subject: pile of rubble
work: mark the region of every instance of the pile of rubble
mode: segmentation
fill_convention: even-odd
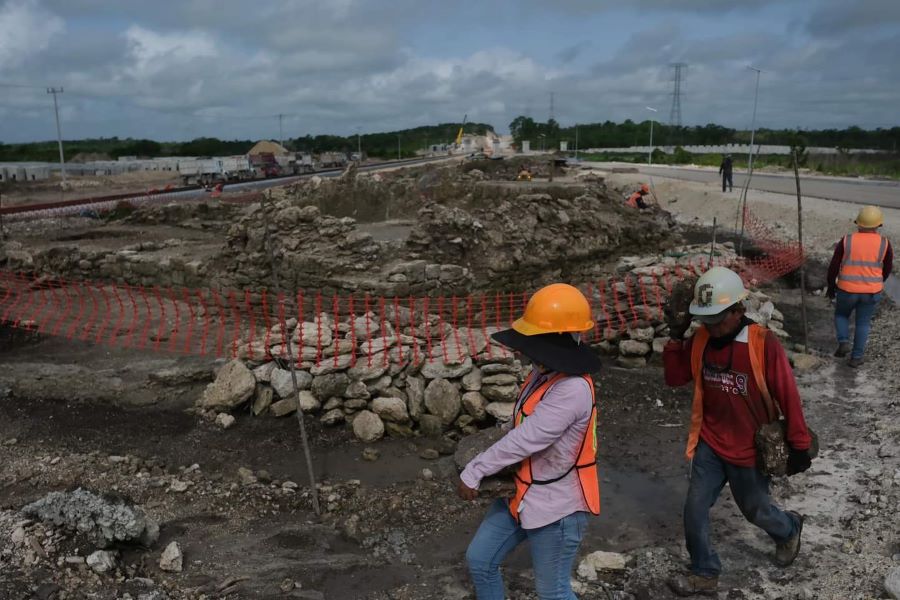
[[[709,263],[709,246],[705,245],[676,246],[663,254],[647,256],[627,256],[620,259],[616,269],[618,281],[612,285],[612,294],[595,291],[593,297],[603,315],[610,315],[609,322],[599,324],[602,340],[596,345],[603,353],[615,357],[618,365],[628,368],[639,368],[645,366],[654,354],[661,354],[668,339],[668,328],[665,323],[662,309],[668,299],[670,287],[678,276],[700,276]],[[784,328],[784,315],[779,311],[766,293],[752,288],[746,301],[747,317],[772,331],[783,340],[789,337]],[[739,269],[742,262],[736,254],[733,243],[728,242],[717,246],[713,257],[715,264],[730,265]],[[694,322],[686,335],[691,336],[700,323]],[[629,325],[622,328],[620,316]]]
[[[387,323],[382,331],[374,318],[367,324],[365,318],[335,324],[327,315],[321,314],[316,322],[288,322],[294,357],[299,355],[300,367],[296,372],[299,397],[294,396],[292,374],[282,360],[257,363],[234,360],[223,367],[197,403],[200,409],[216,413],[226,413],[247,402],[251,403],[253,413],[285,416],[300,411],[320,413],[320,421],[326,425],[350,424],[358,438],[371,443],[386,434],[399,437],[412,437],[415,429],[428,436],[438,436],[450,429],[472,434],[480,426],[509,419],[524,371],[522,364],[507,351],[491,342],[482,330],[448,329],[442,336],[440,327],[435,327],[438,336],[429,350],[428,339],[397,332]],[[268,350],[277,355],[284,343],[277,324],[268,337]],[[227,413],[216,416],[221,426],[229,426],[233,421]],[[266,348],[257,341],[256,356],[265,356]],[[351,327],[355,328],[356,341],[351,343]],[[407,324],[407,332],[415,330]]]

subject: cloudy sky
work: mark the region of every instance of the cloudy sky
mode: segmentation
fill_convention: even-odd
[[[285,138],[304,134],[382,131],[463,119],[489,122],[502,132],[519,113],[546,121],[553,91],[556,117],[563,125],[585,122],[647,118],[646,104],[659,108],[659,120],[669,120],[673,61],[688,63],[681,105],[685,124],[717,123],[744,129],[751,123],[754,76],[750,64],[762,69],[758,124],[769,127],[891,127],[900,121],[900,0],[423,0],[0,0],[0,142],[52,139],[56,135],[48,86],[64,87],[60,108],[64,138],[127,136],[179,141],[196,137],[255,138],[279,136],[277,113],[282,113]]]

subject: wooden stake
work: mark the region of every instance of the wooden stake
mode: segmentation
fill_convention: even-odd
[[[297,418],[301,437],[301,441],[308,473],[312,503],[316,516],[321,514],[316,481],[311,458],[311,453],[306,432],[303,411],[299,404],[299,387],[296,374],[296,366],[293,357],[293,335],[286,331],[282,322],[282,339],[286,341],[287,356],[290,367],[294,398],[298,401]],[[279,290],[280,286],[273,245],[271,239],[268,214],[267,200],[271,198],[270,194],[265,194],[261,202],[261,206],[264,223],[265,242],[267,247],[271,266],[274,289]],[[287,314],[299,314],[299,310]],[[292,297],[297,297],[295,292]],[[302,323],[297,324],[302,327]]]
[[[804,346],[807,353],[809,350],[808,325],[806,304],[805,281],[805,261],[803,245],[802,228],[803,221],[802,214],[802,200],[799,173],[797,154],[795,149],[792,154],[793,165],[795,176],[797,195],[798,225],[798,250],[802,259],[800,266],[801,315],[803,324]]]

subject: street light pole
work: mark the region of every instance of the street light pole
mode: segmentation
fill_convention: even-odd
[[[58,138],[58,144],[61,172],[61,176],[64,184],[66,181],[66,175],[62,140],[58,109],[57,94],[61,94],[65,91],[62,87],[58,89],[54,87],[47,88],[47,93],[53,95],[57,134]]]
[[[653,139],[653,133],[654,119],[655,118],[651,117],[650,122],[651,122],[650,129],[650,135],[648,157],[648,166],[652,165]],[[645,106],[646,109],[654,113],[658,112],[657,109],[647,106]]]
[[[359,127],[357,127],[358,148],[357,155],[357,161],[361,163],[361,132]]]
[[[579,136],[578,127],[576,124],[575,129],[575,160],[577,163],[578,159],[578,152]]]
[[[398,134],[397,138],[398,142],[398,160],[401,160],[401,136]]]

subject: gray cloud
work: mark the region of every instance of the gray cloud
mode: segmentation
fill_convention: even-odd
[[[515,116],[529,109],[536,119],[546,118],[549,91],[556,92],[556,117],[563,123],[648,118],[644,105],[659,107],[658,119],[666,121],[671,95],[671,61],[688,62],[682,110],[687,123],[719,122],[734,127],[749,126],[754,80],[746,65],[762,67],[759,124],[772,127],[799,126],[894,125],[900,82],[896,58],[900,50],[895,4],[866,0],[853,4],[819,0],[788,10],[800,0],[733,3],[710,0],[635,0],[624,17],[622,3],[563,0],[553,4],[531,2],[529,19],[555,19],[554,30],[562,30],[582,12],[603,10],[627,20],[631,35],[618,48],[589,67],[579,66],[596,41],[576,41],[557,34],[560,49],[537,55],[533,39],[517,30],[523,16],[506,20],[504,7],[471,2],[452,7],[434,0],[382,2],[371,0],[298,1],[274,0],[249,6],[242,0],[188,0],[139,3],[95,0],[0,0],[0,30],[18,33],[0,38],[0,65],[3,81],[35,83],[35,89],[3,88],[0,103],[0,141],[53,138],[52,103],[42,86],[63,84],[62,109],[66,137],[126,136],[183,139],[205,135],[252,138],[277,135],[277,114],[284,113],[285,134],[390,130],[463,118],[491,122],[502,131]],[[786,10],[791,35],[776,34],[767,22],[753,18],[753,10]],[[698,28],[696,23],[732,18],[747,22],[739,33],[716,35],[717,27]],[[435,39],[414,38],[424,27]],[[22,22],[46,25],[21,29]],[[871,16],[881,6],[881,19]]]

